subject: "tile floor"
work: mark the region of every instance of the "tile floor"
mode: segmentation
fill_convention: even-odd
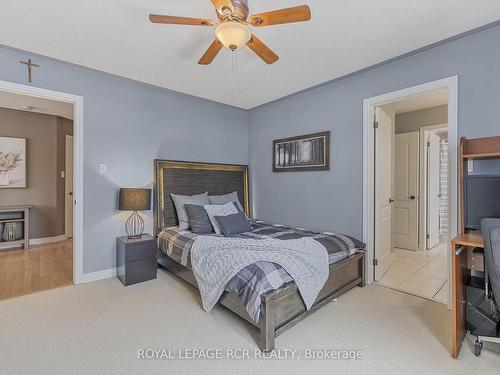
[[[431,250],[417,252],[400,249],[395,249],[396,258],[391,265],[378,284],[432,300],[447,304],[448,295],[447,292],[447,242],[442,242]]]

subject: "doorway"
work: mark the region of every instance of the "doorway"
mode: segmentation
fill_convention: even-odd
[[[392,288],[398,289],[405,282],[406,292],[430,299],[435,298],[449,306],[450,287],[450,255],[447,250],[450,237],[456,235],[457,222],[456,215],[457,209],[456,158],[455,153],[457,145],[457,96],[458,82],[456,77],[451,77],[364,100],[364,231],[368,252],[367,283],[379,281],[386,276]],[[439,177],[436,184],[435,176],[441,167],[434,165],[425,169],[420,166],[428,162],[427,153],[422,151],[422,147],[428,144],[420,139],[426,135],[431,141],[434,153],[436,139],[430,135],[435,129],[424,129],[430,124],[421,118],[418,128],[411,128],[408,121],[396,128],[396,120],[406,116],[406,120],[417,117],[419,111],[447,105],[445,109],[446,119],[438,124],[447,126],[447,149],[445,171],[447,184],[441,187]],[[434,268],[439,268],[441,279],[428,288],[421,288],[420,292],[413,288],[419,280],[428,284]],[[440,219],[429,215],[436,211],[436,201],[439,215],[447,217],[442,221],[447,227],[447,234],[439,234]],[[446,190],[446,209],[439,209],[441,188]],[[430,246],[435,238],[436,222],[438,226],[438,244]],[[428,178],[421,177],[423,172],[434,174]],[[438,185],[438,195],[433,195]],[[431,162],[436,161],[433,152]],[[416,274],[420,270],[428,274]],[[433,183],[422,187],[428,181]],[[442,145],[438,141],[437,150]],[[425,203],[426,211],[421,208]],[[427,195],[433,199],[426,199]]]
[[[0,81],[0,93],[1,107],[8,107],[9,111],[47,119],[50,123],[50,135],[54,141],[54,147],[38,147],[40,142],[30,141],[30,135],[26,140],[26,185],[16,191],[19,192],[28,189],[40,188],[40,168],[34,165],[31,153],[37,152],[41,156],[50,159],[50,175],[53,179],[57,193],[53,198],[45,196],[42,192],[32,194],[26,202],[30,212],[29,219],[31,225],[26,229],[28,245],[26,249],[18,249],[14,248],[7,252],[0,252],[0,262],[17,257],[23,259],[15,264],[25,264],[15,271],[15,278],[10,277],[7,281],[10,286],[3,291],[13,290],[10,296],[26,294],[64,285],[85,282],[83,271],[83,242],[82,181],[83,163],[82,156],[83,100],[79,96],[2,81]],[[48,198],[53,207],[48,210],[44,204],[32,204],[34,199]],[[21,275],[29,269],[34,283],[27,282],[28,278]],[[13,280],[25,280],[23,288],[14,286]],[[36,269],[51,271],[49,275],[36,275]],[[0,204],[6,206],[5,196]]]

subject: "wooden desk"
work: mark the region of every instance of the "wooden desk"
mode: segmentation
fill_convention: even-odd
[[[451,354],[453,358],[457,358],[466,333],[465,306],[465,285],[469,274],[468,270],[467,253],[475,248],[484,248],[484,244],[482,236],[480,232],[473,232],[460,234],[452,240],[452,247],[451,245],[452,257],[452,328]]]

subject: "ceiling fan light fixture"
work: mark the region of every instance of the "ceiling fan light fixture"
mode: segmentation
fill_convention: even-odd
[[[249,41],[251,37],[251,33],[246,25],[239,22],[233,21],[228,21],[220,24],[216,27],[215,31],[215,35],[218,40],[227,48],[233,50],[239,49],[243,46]]]

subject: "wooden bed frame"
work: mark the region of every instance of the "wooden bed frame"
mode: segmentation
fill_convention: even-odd
[[[259,348],[264,351],[274,350],[275,338],[321,307],[357,286],[363,287],[365,278],[364,252],[359,252],[349,257],[331,265],[329,277],[320,292],[312,308],[307,311],[295,283],[289,283],[260,297],[262,302],[259,322],[255,323],[247,313],[243,304],[236,294],[225,291],[218,302],[257,328],[260,332]],[[248,174],[248,167],[243,165],[213,164],[155,160],[156,179],[155,184],[155,235],[165,227],[177,225],[173,203],[170,198],[170,193],[191,195],[207,191],[211,194],[223,194],[237,191],[245,210],[249,215]],[[197,283],[191,270],[171,259],[158,249],[157,263],[196,288]]]

